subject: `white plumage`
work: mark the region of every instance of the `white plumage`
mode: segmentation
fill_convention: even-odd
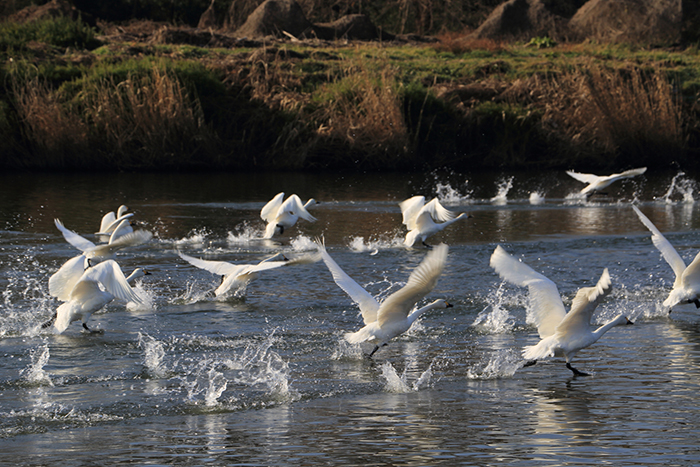
[[[408,230],[404,243],[408,247],[413,246],[416,241],[420,239],[424,246],[429,246],[424,242],[431,236],[439,232],[456,221],[468,217],[463,213],[456,215],[451,211],[442,206],[436,198],[425,204],[425,196],[415,196],[399,203],[403,218],[402,221]]]
[[[585,174],[572,171],[566,171],[567,174],[579,181],[588,184],[580,192],[581,195],[592,195],[595,191],[599,191],[607,187],[616,181],[623,179],[630,178],[645,173],[646,167],[633,169],[624,172],[605,176],[600,176],[592,174]]]
[[[260,216],[267,224],[264,238],[269,239],[275,236],[283,234],[285,229],[289,229],[301,218],[314,223],[317,219],[307,212],[307,207],[315,203],[315,199],[309,199],[304,205],[296,194],[290,195],[285,201],[284,196],[284,192],[280,192],[262,208]]]

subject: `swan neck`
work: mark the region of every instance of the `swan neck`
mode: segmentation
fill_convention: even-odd
[[[407,318],[411,323],[413,322],[424,313],[437,307],[439,305],[436,303],[431,303],[421,308],[417,309],[410,314]]]
[[[623,315],[621,315],[616,318],[612,320],[595,330],[592,334],[596,335],[598,339],[610,329],[615,326],[624,322],[628,319]]]

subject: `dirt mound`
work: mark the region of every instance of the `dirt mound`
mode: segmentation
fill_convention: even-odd
[[[270,36],[283,37],[285,32],[294,36],[299,37],[310,31],[313,25],[306,17],[300,5],[294,0],[267,0],[252,12],[244,24],[237,30],[233,34],[238,37],[259,38]]]
[[[556,3],[543,0],[509,0],[496,8],[482,24],[469,38],[474,39],[520,39],[541,36],[558,37],[565,33],[567,20],[556,12],[551,10],[550,6]]]
[[[76,8],[67,0],[52,0],[49,2],[40,6],[31,5],[11,15],[8,20],[12,22],[24,23],[46,18],[66,17],[75,20],[79,18],[94,27],[96,23],[91,16],[81,12]]]
[[[575,38],[580,40],[588,38],[606,42],[627,42],[660,43],[677,42],[680,38],[682,15],[681,0],[590,0],[574,15],[569,24]]]
[[[394,40],[395,36],[391,34],[384,32],[375,25],[366,15],[358,14],[344,16],[332,23],[320,23],[313,26],[313,32],[319,39],[331,40],[343,38],[351,40],[361,40],[365,41],[382,40]]]

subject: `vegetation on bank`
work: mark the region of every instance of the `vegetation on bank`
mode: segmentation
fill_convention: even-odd
[[[696,47],[680,51],[591,44],[555,44],[547,40],[516,44],[489,41],[467,42],[445,33],[441,42],[428,45],[380,43],[271,42],[255,48],[218,49],[179,45],[107,42],[98,46],[96,33],[80,21],[49,19],[23,25],[0,24],[0,75],[5,91],[0,98],[0,163],[4,168],[135,170],[236,169],[315,169],[398,170],[443,167],[465,170],[492,168],[541,168],[614,169],[641,165],[698,168],[700,141],[700,55]]]

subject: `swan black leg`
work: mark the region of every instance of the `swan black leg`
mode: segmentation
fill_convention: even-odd
[[[691,302],[695,304],[696,308],[700,308],[700,299],[696,298]]]
[[[91,330],[84,321],[82,324],[82,325],[85,330],[93,334],[101,334],[104,332],[101,330]]]
[[[432,249],[432,246],[428,244],[424,241],[422,241],[422,243],[426,248],[431,249]]]
[[[567,362],[566,365],[567,368],[573,372],[574,376],[590,376],[588,373],[582,372],[571,366],[569,362]]]
[[[380,349],[380,347],[379,345],[375,345],[374,349],[372,351],[367,357],[370,358]],[[381,345],[381,347],[388,345],[385,343]]]
[[[53,325],[57,317],[57,313],[55,313],[51,319],[41,325],[42,328],[45,329]]]
[[[523,368],[530,367],[530,366],[534,366],[537,362],[536,358],[535,360],[530,360],[526,361],[523,365]]]

